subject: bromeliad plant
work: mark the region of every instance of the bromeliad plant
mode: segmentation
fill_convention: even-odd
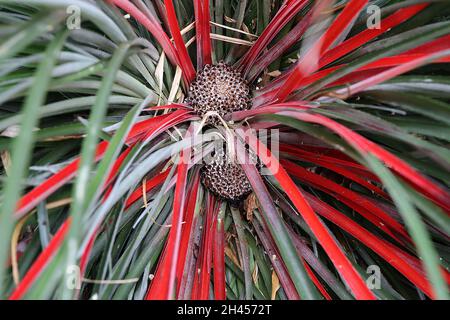
[[[384,299],[448,299],[450,144],[450,10],[445,1],[332,0],[177,1],[145,0],[1,0],[0,5],[0,78],[2,187],[0,221],[0,297],[12,299]],[[218,137],[225,142],[223,149],[213,148]],[[204,164],[204,155],[212,155],[212,162]],[[186,139],[204,134],[202,140]],[[266,136],[255,132],[265,128]]]

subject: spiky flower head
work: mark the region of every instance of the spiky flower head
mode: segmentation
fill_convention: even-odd
[[[224,63],[221,62],[215,65],[206,65],[193,82],[191,83],[186,101],[186,103],[192,107],[199,116],[203,117],[209,112],[215,112],[221,117],[232,112],[237,111],[245,110],[250,108],[250,89],[246,82],[242,77],[240,73]],[[221,120],[216,116],[212,116],[207,118],[207,123],[212,124],[219,124]]]
[[[233,159],[225,149],[221,149],[214,154],[208,163],[203,166],[201,176],[203,185],[213,193],[235,204],[246,197],[251,191],[251,186],[240,164],[234,159]]]

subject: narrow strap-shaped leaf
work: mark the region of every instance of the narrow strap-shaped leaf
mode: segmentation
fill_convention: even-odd
[[[308,1],[302,0],[294,0],[285,2],[257,40],[250,49],[245,55],[238,63],[236,67],[242,70],[243,74],[247,74],[248,70],[252,66],[254,62],[261,54],[263,49],[267,47],[270,42],[291,19],[303,8],[307,5]]]
[[[119,69],[135,42],[128,42],[120,45],[116,50],[109,61],[105,76],[103,78],[100,89],[97,94],[95,103],[90,114],[87,129],[87,134],[83,141],[79,166],[75,183],[72,192],[71,216],[73,220],[73,224],[71,225],[68,238],[66,243],[67,265],[75,265],[77,245],[82,233],[82,217],[88,206],[93,196],[87,192],[96,190],[101,184],[102,177],[100,175],[92,182],[94,190],[85,187],[89,185],[91,171],[96,160],[96,148],[101,127],[109,105],[109,97]],[[111,159],[117,151],[113,148],[107,150],[106,155]],[[70,289],[66,287],[63,290],[63,296],[69,298],[72,293]],[[106,171],[109,165],[108,158],[100,168],[100,171]],[[114,142],[116,144],[121,142],[120,134]],[[123,136],[127,131],[123,132]]]
[[[33,84],[25,100],[22,110],[23,116],[19,134],[15,139],[13,143],[11,168],[5,184],[0,211],[0,266],[4,266],[6,262],[12,229],[14,225],[14,213],[17,207],[17,202],[23,187],[22,180],[27,174],[33,146],[34,134],[34,130],[38,122],[39,109],[45,102],[48,87],[50,83],[52,75],[51,71],[56,63],[58,57],[67,36],[67,32],[61,30],[48,46],[44,57],[38,67],[33,80]],[[5,267],[0,268],[0,292],[3,292]]]
[[[392,28],[409,19],[429,5],[427,4],[419,4],[406,8],[402,8],[388,17],[380,21],[380,28],[375,28],[367,29],[352,37],[346,40],[337,46],[327,51],[320,60],[319,64],[319,68],[327,65],[335,61],[346,54],[356,49]]]
[[[403,252],[401,250],[382,239],[371,233],[354,221],[329,205],[309,193],[306,193],[306,197],[318,214],[337,225],[341,228],[366,245],[388,262],[400,272],[409,280],[422,290],[429,296],[431,296],[430,286],[421,269],[417,270],[409,260],[414,260],[414,258]]]
[[[174,6],[172,0],[164,1],[166,8],[169,27],[176,46],[176,48],[183,73],[187,73],[184,75],[190,83],[195,77],[195,71],[194,67],[190,58],[181,34],[180,28],[178,23]]]
[[[287,112],[281,112],[285,115],[291,116],[303,121],[320,124],[335,132],[341,136],[357,150],[363,154],[370,152],[372,153],[395,171],[413,184],[414,186],[430,196],[436,203],[446,208],[450,208],[450,196],[446,190],[432,182],[417,171],[407,163],[381,147],[339,123],[331,119],[321,115],[316,115],[289,111]]]
[[[409,237],[403,226],[388,214],[369,200],[350,190],[320,175],[310,172],[302,167],[284,159],[279,161],[287,171],[302,181],[309,183],[318,188],[326,192],[351,207],[362,215],[376,226],[382,230],[402,244],[403,240],[397,236],[401,236],[405,239],[409,240]]]
[[[449,299],[448,288],[440,269],[439,264],[439,256],[434,247],[424,224],[421,220],[419,214],[402,187],[393,174],[386,168],[382,164],[377,158],[369,153],[366,158],[370,167],[378,174],[386,186],[393,199],[409,230],[416,246],[420,257],[424,266],[433,289],[432,298],[447,300]]]
[[[215,226],[214,240],[213,245],[213,264],[214,286],[214,298],[217,300],[225,300],[226,298],[225,260],[225,256],[224,252],[225,246],[224,220],[226,204],[224,201],[219,212]]]
[[[260,73],[266,68],[275,60],[280,57],[283,53],[294,45],[301,37],[305,32],[310,23],[312,12],[310,12],[298,23],[294,27],[293,29],[278,42],[274,45],[252,65],[247,74],[246,77],[249,82],[253,82]]]
[[[398,66],[394,67],[351,85],[345,89],[336,90],[336,94],[350,96],[362,91],[366,89],[388,80],[424,65],[430,63],[435,60],[446,57],[450,57],[450,44],[448,44],[447,49],[442,50],[422,55],[405,63],[399,64]]]
[[[232,207],[231,210],[235,228],[236,228],[237,236],[238,243],[239,243],[241,266],[244,272],[245,299],[250,301],[253,295],[252,289],[253,291],[252,278],[250,268],[250,264],[248,246],[246,242],[244,227],[240,214],[241,215],[240,211],[237,209]]]
[[[346,5],[344,9],[337,17],[321,38],[317,40],[313,46],[308,51],[297,63],[292,73],[285,82],[283,86],[279,89],[275,97],[275,102],[283,102],[293,90],[298,87],[298,83],[305,77],[316,71],[318,67],[318,61],[313,61],[317,57],[321,57],[326,50],[330,48],[339,36],[343,33],[353,20],[357,17],[368,1],[366,0],[351,0]]]
[[[180,66],[182,68],[177,52],[175,48],[167,35],[159,24],[154,17],[146,15],[142,12],[134,5],[130,1],[126,0],[107,0],[119,7],[128,13],[132,16],[146,28],[157,40],[163,49],[165,53],[171,62],[176,65]],[[184,73],[185,75],[188,73]]]
[[[197,53],[197,71],[202,70],[205,65],[212,63],[211,50],[210,20],[209,5],[209,0],[194,0],[195,25],[196,27]]]
[[[320,296],[311,280],[308,276],[303,263],[296,254],[294,245],[283,222],[282,222],[271,197],[257,170],[255,165],[251,163],[249,157],[245,152],[242,143],[238,142],[238,160],[247,176],[258,199],[266,222],[283,260],[299,295],[303,299],[316,299]],[[242,136],[242,129],[238,134]]]
[[[237,129],[237,133],[241,136],[241,138],[248,141],[250,146],[257,154],[259,158],[267,167],[271,172],[275,178],[283,187],[285,191],[317,238],[319,242],[335,265],[339,266],[338,271],[345,280],[347,284],[351,289],[357,299],[375,299],[374,295],[367,287],[364,281],[357,272],[334,239],[314,212],[304,197],[299,189],[294,183],[285,170],[271,153],[257,138],[247,131],[246,133],[241,129]]]
[[[158,269],[153,280],[149,291],[146,298],[150,300],[157,299],[175,299],[177,262],[179,257],[182,232],[182,225],[184,214],[186,199],[186,184],[188,168],[188,164],[191,154],[189,147],[181,153],[180,160],[177,167],[177,181],[175,189],[171,228],[164,253],[162,263],[159,264]]]
[[[71,223],[71,219],[69,217],[58,230],[48,245],[39,256],[28,271],[14,291],[8,299],[11,300],[17,300],[22,298],[42,271],[46,266],[50,260],[56,253],[60,247],[64,240],[68,232]]]

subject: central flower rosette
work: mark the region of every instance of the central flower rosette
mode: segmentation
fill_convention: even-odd
[[[190,86],[186,102],[200,117],[205,118],[205,124],[218,126],[222,125],[223,117],[233,112],[250,109],[251,105],[251,97],[250,88],[239,72],[235,70],[231,67],[221,62],[215,65],[206,65]],[[222,198],[235,203],[244,199],[251,191],[251,186],[241,166],[237,161],[235,157],[231,157],[228,149],[225,145],[223,148],[216,148],[212,156],[207,163],[203,165],[201,172],[201,179],[202,183],[209,191]]]
[[[251,105],[250,89],[246,82],[242,77],[240,73],[222,62],[216,65],[206,65],[202,71],[198,73],[197,77],[190,86],[186,101],[187,104],[192,107],[199,116],[204,117],[209,113],[210,116],[206,119],[208,124],[220,124],[220,120],[218,116],[222,117],[232,112],[250,109]]]

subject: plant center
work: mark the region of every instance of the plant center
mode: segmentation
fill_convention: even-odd
[[[215,65],[206,65],[190,86],[186,101],[200,117],[205,117],[209,111],[211,116],[207,118],[206,123],[213,125],[220,125],[221,121],[217,114],[221,117],[233,112],[250,109],[251,104],[250,89],[246,82],[242,77],[240,73],[223,63]],[[203,185],[210,191],[220,197],[233,203],[239,202],[247,196],[251,191],[251,186],[245,174],[240,165],[231,160],[225,148],[214,154],[213,159],[203,166],[201,172],[201,180]]]
[[[229,66],[223,63],[215,65],[206,65],[202,71],[198,73],[197,77],[190,86],[186,102],[199,116],[203,117],[209,112],[215,112],[221,117],[232,112],[250,109],[251,104],[250,93],[250,88],[240,74]],[[212,116],[208,118],[207,123],[212,124],[220,124],[220,119],[216,116]]]

